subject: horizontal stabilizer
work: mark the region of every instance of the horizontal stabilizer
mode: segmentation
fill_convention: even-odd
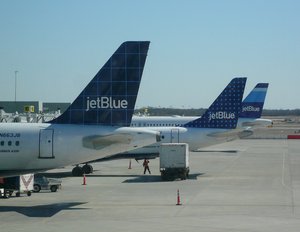
[[[254,128],[252,127],[272,126],[273,122],[272,120],[268,119],[257,118],[252,121],[248,121],[247,123],[247,121],[242,123],[242,127],[250,127]]]
[[[233,130],[221,132],[217,132],[208,134],[207,136],[217,138],[231,138],[229,139],[238,138],[244,138],[252,135],[253,133],[253,131],[248,129],[241,130],[235,129],[237,130]]]

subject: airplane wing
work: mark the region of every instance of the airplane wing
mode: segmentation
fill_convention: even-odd
[[[83,139],[83,146],[87,148],[98,150],[102,149],[111,145],[120,144],[130,144],[133,138],[133,135],[125,133],[123,134],[118,134],[102,135],[98,135],[88,136],[84,138]]]
[[[109,134],[97,135],[93,135],[87,136],[82,139],[82,146],[90,149],[99,150],[107,148],[110,146],[115,146],[124,145],[121,147],[127,146],[129,151],[130,150],[140,147],[146,146],[160,141],[160,134],[159,132],[147,129],[137,128],[124,127],[116,129],[113,133]]]

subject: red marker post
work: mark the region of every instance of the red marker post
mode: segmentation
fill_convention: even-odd
[[[182,205],[180,200],[180,196],[179,189],[177,191],[177,204],[175,205]]]

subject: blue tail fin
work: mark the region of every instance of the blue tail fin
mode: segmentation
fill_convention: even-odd
[[[242,110],[239,116],[241,118],[260,118],[261,116],[265,100],[266,95],[268,88],[268,83],[258,83],[255,87],[244,100],[242,103]]]
[[[234,78],[227,86],[223,91],[208,109],[202,116],[202,117],[188,123],[184,125],[184,127],[207,128],[235,129],[237,125],[238,117],[241,107],[241,103],[244,91],[245,84],[246,82],[246,78]]]
[[[124,126],[129,126],[131,121],[142,75],[150,42],[148,41],[130,41],[128,42],[124,42],[115,52],[86,87],[63,114],[49,123],[66,124],[88,124],[101,125]]]

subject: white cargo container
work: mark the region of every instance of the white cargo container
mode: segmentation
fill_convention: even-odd
[[[0,197],[9,198],[7,197],[11,196],[14,191],[16,191],[16,195],[17,197],[20,196],[21,193],[25,193],[29,196],[30,196],[32,191],[33,191],[34,175],[35,174],[27,174],[25,175],[17,176],[4,178],[0,178],[0,189],[1,189],[0,193]]]
[[[182,179],[186,179],[188,177],[189,171],[189,148],[188,144],[184,143],[163,143],[160,147],[160,169],[162,180],[173,180],[178,178]]]
[[[25,192],[23,193],[28,193],[33,191],[34,179],[34,174],[24,174],[26,175],[21,175],[19,180],[20,185],[19,187],[19,191],[20,193]]]

